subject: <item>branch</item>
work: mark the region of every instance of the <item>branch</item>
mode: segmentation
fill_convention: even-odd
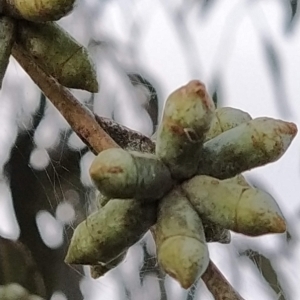
[[[100,125],[105,132],[122,148],[128,150],[133,151],[137,151],[145,153],[155,153],[155,143],[151,139],[136,131],[130,129],[124,126],[119,124],[108,118],[102,117],[95,115],[96,120]]]
[[[210,260],[210,262],[207,269],[203,275],[202,274],[202,279],[205,283],[207,287],[212,294],[214,296],[215,300],[244,300],[233,288],[230,284],[222,274],[214,263]]]
[[[69,90],[59,84],[54,78],[49,76],[34,63],[30,57],[19,45],[15,44],[12,51],[14,57],[31,78],[43,92],[46,96],[58,110],[70,125],[70,126],[95,155],[106,149],[119,147],[101,127],[97,122],[93,114],[71,94]]]

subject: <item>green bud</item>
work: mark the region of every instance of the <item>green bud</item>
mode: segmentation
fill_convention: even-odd
[[[98,86],[96,72],[92,62],[86,49],[69,35],[69,34],[56,24],[51,22],[37,24],[35,23],[23,21],[18,21],[18,31],[17,42],[31,57],[36,64],[46,73],[54,77],[61,84],[69,88],[80,89],[86,90],[92,92],[98,92]]]
[[[241,124],[248,122],[252,119],[250,115],[247,113],[241,110],[229,107],[220,107],[222,108],[217,108],[214,112],[210,127],[207,133],[205,138],[205,142],[219,135],[224,132],[229,130],[240,125]]]
[[[250,187],[246,183],[241,177],[224,180],[219,180],[209,176],[201,175],[195,177],[184,183],[182,186],[189,200],[200,216],[209,221],[236,232],[251,236],[256,236],[271,233],[282,233],[286,231],[286,226],[284,218],[275,200],[268,194],[258,189]]]
[[[202,145],[206,133],[209,128],[214,109],[214,103],[207,93],[204,85],[199,81],[194,80],[172,93],[168,98],[166,102],[162,121],[158,129],[156,140],[156,155],[168,166],[173,177],[180,180],[189,178],[195,174],[196,172]]]
[[[158,262],[164,271],[179,282],[183,288],[187,289],[204,273],[208,265],[209,259],[208,249],[205,240],[204,231],[201,220],[198,215],[184,195],[178,189],[172,191],[162,199],[159,205],[158,218],[155,230],[155,237],[157,249]]]
[[[133,198],[144,201],[161,199],[165,193],[171,189],[172,185],[172,181],[170,173],[167,167],[155,155],[147,153],[129,152],[119,148],[112,148],[101,152],[98,155],[93,162],[90,168],[90,175],[95,184],[102,194],[110,198],[117,198],[126,199]]]
[[[294,138],[297,132],[296,124],[268,118],[258,118],[231,129],[204,143],[197,172],[200,175],[207,175],[222,179],[229,178],[248,170],[276,161],[284,154]]]
[[[20,18],[35,22],[42,22],[59,20],[62,17],[69,13],[73,8],[75,0],[4,0],[4,12],[8,15],[10,15],[16,18]]]
[[[149,204],[143,204],[139,201],[127,199],[127,200],[112,199],[101,209],[91,215],[84,221],[78,225],[74,232],[65,261],[71,264],[82,264],[89,265],[108,264],[140,239],[156,221],[156,211],[157,207],[155,203]]]

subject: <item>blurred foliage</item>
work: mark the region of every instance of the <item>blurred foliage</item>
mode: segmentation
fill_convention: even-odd
[[[268,282],[269,286],[273,289],[278,296],[278,300],[286,300],[286,299],[283,294],[283,292],[278,279],[276,272],[272,266],[269,259],[255,251],[249,249],[239,254],[242,256],[247,256],[253,262],[255,266],[261,270],[261,273],[264,279]]]
[[[74,300],[81,299],[81,295],[78,284],[81,277],[76,271],[63,263],[63,259],[71,232],[71,228],[65,231],[66,238],[64,244],[60,247],[56,249],[52,249],[45,245],[38,229],[36,221],[36,215],[39,211],[44,210],[54,213],[56,208],[59,203],[58,200],[64,200],[63,195],[69,190],[75,187],[80,196],[85,198],[85,191],[80,181],[80,170],[79,166],[80,154],[66,149],[62,152],[57,149],[61,158],[58,164],[50,164],[49,167],[42,171],[35,170],[29,165],[29,161],[31,153],[34,148],[33,135],[44,115],[46,100],[42,94],[39,108],[34,117],[32,129],[25,132],[21,132],[18,137],[12,150],[10,159],[5,168],[10,180],[10,186],[15,213],[20,227],[20,234],[19,241],[26,246],[31,253],[41,275],[40,279],[45,283],[46,299],[49,299],[55,291],[60,290],[64,292],[66,296]],[[61,182],[55,189],[51,179],[56,177]],[[25,266],[21,261],[18,270]],[[80,210],[78,210],[78,218],[80,221]],[[61,147],[65,143],[62,139]],[[29,277],[32,281],[34,277]],[[55,155],[51,157],[54,159]]]

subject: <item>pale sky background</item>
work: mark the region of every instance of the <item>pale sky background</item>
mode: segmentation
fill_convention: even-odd
[[[288,1],[282,0],[251,1],[233,0],[218,0],[206,15],[201,14],[199,0],[164,0],[109,1],[102,7],[99,0],[80,0],[74,13],[59,22],[86,46],[90,37],[107,43],[96,56],[98,62],[101,91],[96,97],[96,113],[109,116],[110,110],[115,109],[121,123],[148,134],[150,124],[133,108],[129,112],[131,92],[126,91],[126,86],[117,84],[124,71],[138,72],[159,84],[160,105],[171,92],[192,79],[201,79],[211,92],[216,79],[220,80],[222,105],[235,107],[249,112],[252,117],[267,116],[294,122],[299,126],[300,122],[300,25],[297,20],[293,34],[286,34],[287,11],[284,7]],[[298,135],[285,155],[278,162],[247,172],[247,176],[259,183],[275,197],[287,220],[290,231],[294,238],[291,243],[286,244],[284,235],[273,235],[256,238],[249,238],[235,234],[230,245],[210,245],[210,254],[212,259],[246,300],[272,300],[278,298],[263,280],[260,274],[247,257],[237,257],[238,252],[250,248],[268,257],[279,276],[286,299],[300,300],[300,177],[300,139]],[[1,92],[0,129],[0,166],[8,159],[8,152],[17,133],[14,116],[19,116],[19,124],[25,124],[38,103],[38,91],[18,66],[12,61]],[[116,288],[124,280],[128,286],[137,279],[139,264],[132,264],[133,259],[140,256],[141,248],[137,245],[131,249],[127,260],[118,268],[95,282],[87,278],[81,284],[87,300],[123,300],[122,290]],[[50,108],[35,137],[38,146],[35,153],[39,166],[43,169],[48,163],[46,149],[55,145],[57,133],[67,125],[60,117],[58,126],[53,125],[57,112]],[[284,94],[280,95],[275,93],[269,66],[266,62],[264,50],[261,43],[263,36],[272,42],[277,52],[282,73]],[[14,238],[18,237],[18,227],[12,219],[7,217],[11,208],[8,189],[3,177],[0,198],[0,235]],[[132,299],[156,300],[160,298],[157,292],[158,287],[157,278],[147,278],[144,287],[133,286]],[[180,300],[185,293],[173,280],[169,279],[165,282],[170,300]],[[49,235],[62,236],[62,229],[46,214],[38,217],[49,224]],[[82,161],[82,180],[88,184],[87,170],[93,156],[88,154]],[[204,287],[200,285],[196,299],[212,299]],[[104,102],[113,91],[114,102]],[[77,92],[83,102],[89,94]],[[21,106],[11,98],[22,98]],[[183,22],[179,23],[180,11]],[[174,21],[175,13],[179,17]]]

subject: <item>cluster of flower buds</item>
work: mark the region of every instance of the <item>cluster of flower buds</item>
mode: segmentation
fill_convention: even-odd
[[[250,236],[256,236],[271,233],[283,233],[286,229],[285,220],[275,200],[264,191],[251,187],[246,181],[241,172],[278,160],[286,151],[298,131],[295,124],[269,118],[251,119],[248,113],[232,108],[220,108],[216,109],[203,84],[195,80],[180,88],[170,95],[166,103],[162,121],[157,132],[155,155],[115,149],[105,150],[96,157],[90,169],[90,175],[102,195],[99,201],[99,210],[91,215],[76,228],[65,261],[72,264],[85,264],[92,265],[92,276],[96,278],[118,265],[123,259],[128,248],[137,241],[151,228],[156,245],[158,262],[161,269],[179,282],[183,288],[189,288],[205,271],[209,263],[209,254],[207,242],[216,241],[226,243],[230,242],[230,230]]]
[[[98,92],[98,83],[96,77],[96,71],[86,49],[71,37],[68,33],[55,23],[51,22],[59,19],[69,13],[73,8],[75,0],[0,0],[0,7],[3,9],[0,12],[0,88],[8,63],[10,55],[16,51],[20,51],[47,74],[55,78],[60,84],[69,88],[80,89],[86,90],[92,92]]]

